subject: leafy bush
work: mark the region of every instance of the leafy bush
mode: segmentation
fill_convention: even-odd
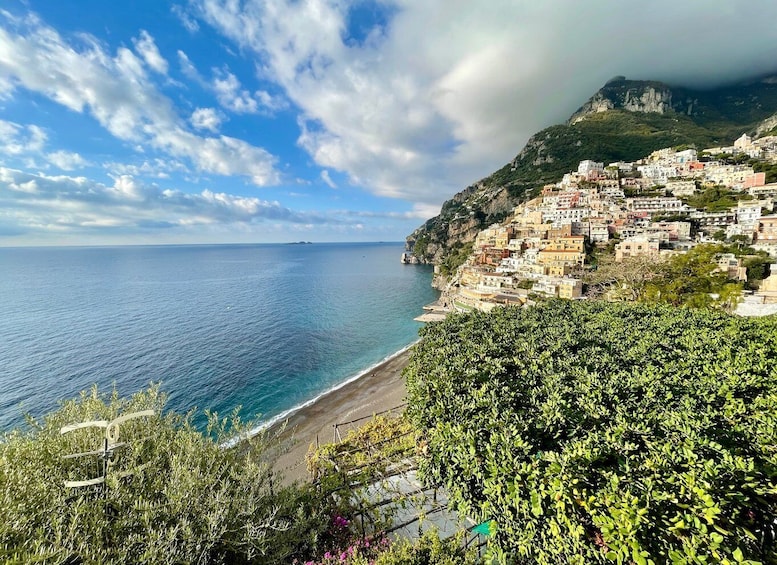
[[[165,396],[154,386],[129,398],[103,397],[95,389],[76,400],[68,401],[41,422],[31,421],[30,430],[9,432],[0,441],[0,560],[21,563],[35,562],[132,563],[199,563],[286,562],[284,557],[313,547],[327,511],[303,489],[278,488],[268,465],[261,460],[264,438],[248,438],[236,413],[224,420],[211,413],[205,435],[192,426],[192,414],[182,416],[164,411]],[[96,430],[60,434],[60,427],[88,420],[111,420],[122,414],[153,408],[158,415],[121,424],[121,440],[128,444],[117,449],[115,468],[109,471],[107,487],[64,488],[64,480],[78,480],[100,476],[94,456],[64,461],[61,456],[95,449],[101,444]],[[237,434],[244,438],[238,448],[221,447]]]
[[[341,552],[327,552],[322,559],[306,561],[294,565],[470,565],[478,562],[473,551],[464,551],[461,547],[461,539],[457,537],[441,540],[435,531],[427,531],[417,540],[400,539],[392,543],[385,537],[374,543],[357,542]]]
[[[361,426],[348,431],[342,441],[322,445],[317,448],[312,446],[307,456],[308,471],[315,477],[321,477],[340,471],[347,472],[352,482],[358,479],[366,481],[374,479],[384,472],[387,465],[400,459],[414,454],[417,443],[417,433],[408,420],[401,415],[390,416],[385,415],[374,417]]]
[[[701,192],[685,197],[680,198],[683,202],[693,208],[710,212],[720,212],[725,211],[737,206],[737,201],[751,199],[750,194],[733,191],[724,186],[712,186],[706,188]]]
[[[391,545],[387,551],[381,554],[371,563],[375,565],[464,565],[473,564],[477,562],[473,552],[464,553],[461,548],[460,540],[456,538],[441,540],[435,532],[429,531],[416,541],[401,540]],[[355,565],[368,565],[367,561],[353,563]]]
[[[727,273],[719,271],[716,259],[721,253],[732,253],[741,257],[749,248],[740,249],[735,245],[724,245],[702,244],[685,253],[673,255],[667,259],[644,256],[624,258],[622,262],[616,262],[613,254],[602,254],[598,257],[596,269],[585,274],[584,278],[589,298],[603,296],[612,301],[637,301],[669,304],[676,306],[703,308],[720,308],[730,311],[741,301],[743,284],[729,280]],[[752,259],[753,271],[748,273],[755,278],[763,274],[764,270],[755,268],[759,265],[758,261],[769,261],[756,254]]]
[[[407,368],[410,414],[427,435],[429,455],[421,465],[427,479],[447,486],[453,504],[473,518],[498,522],[491,549],[493,556],[519,563],[707,563],[776,562],[775,525],[777,506],[777,319],[740,319],[716,311],[678,309],[667,306],[556,301],[530,309],[508,308],[450,316],[444,321],[426,326]]]

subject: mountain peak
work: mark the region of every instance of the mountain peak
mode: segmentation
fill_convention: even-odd
[[[567,123],[572,125],[585,119],[590,115],[616,109],[621,109],[626,111],[664,114],[674,110],[672,103],[673,93],[670,87],[663,83],[655,81],[644,81],[628,80],[622,76],[612,78],[580,108],[572,115]]]

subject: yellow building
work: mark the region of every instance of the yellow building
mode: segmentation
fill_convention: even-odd
[[[537,262],[544,267],[544,274],[552,276],[561,277],[569,275],[575,272],[585,261],[584,240],[584,236],[577,236],[565,235],[567,236],[557,237],[543,241],[543,246],[537,255]]]
[[[475,248],[489,248],[506,249],[513,232],[512,227],[500,226],[493,226],[489,228],[481,231],[477,235],[474,244]]]
[[[558,289],[558,294],[559,298],[569,299],[580,298],[582,295],[582,282],[578,279],[566,279],[559,284]]]
[[[580,253],[584,253],[585,245],[585,237],[581,235],[567,235],[563,236],[550,237],[547,239],[542,241],[542,246],[543,250],[571,251],[575,251]]]
[[[777,243],[777,215],[770,216],[765,216],[758,219],[756,226],[756,231],[754,239],[754,242],[763,243]]]
[[[650,239],[642,237],[633,237],[625,240],[615,246],[615,258],[616,262],[622,262],[626,257],[649,256],[653,256],[657,257],[660,253],[658,239]]]

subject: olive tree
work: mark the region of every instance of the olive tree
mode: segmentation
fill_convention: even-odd
[[[298,490],[277,488],[271,469],[262,459],[264,437],[249,438],[236,413],[225,419],[210,413],[204,434],[193,426],[192,414],[182,415],[164,411],[165,397],[156,386],[127,398],[100,395],[96,388],[60,405],[59,409],[39,421],[29,420],[27,429],[8,432],[0,440],[0,560],[12,562],[155,563],[169,562],[202,563],[267,561],[283,557],[297,541],[287,537],[298,527],[300,515],[311,515],[301,507]],[[61,435],[61,427],[89,420],[112,420],[127,413],[151,409],[156,415],[122,423],[120,441],[126,444],[115,449],[114,461],[103,485],[77,488],[66,487],[64,482],[101,476],[101,461],[95,455],[64,459],[66,455],[93,450],[100,445],[102,430],[81,430]],[[235,438],[243,440],[235,447],[228,441]]]

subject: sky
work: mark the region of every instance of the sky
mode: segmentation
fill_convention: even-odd
[[[101,0],[4,0],[0,6],[0,246],[283,242],[294,241],[399,241],[439,211],[444,200],[513,159],[533,132],[563,121],[614,75],[705,88],[777,71],[777,3],[773,0],[585,0],[486,0],[203,0],[108,2]]]

